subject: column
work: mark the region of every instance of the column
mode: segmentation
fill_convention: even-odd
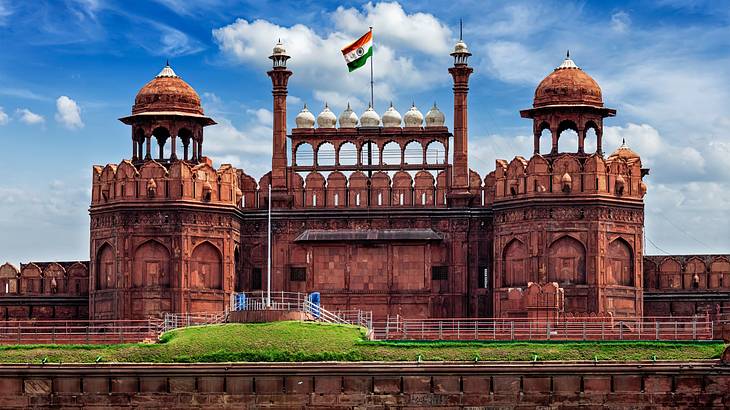
[[[150,160],[152,159],[151,152],[151,136],[147,136],[146,139],[146,151],[145,160]]]

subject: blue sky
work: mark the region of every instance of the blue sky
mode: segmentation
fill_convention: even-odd
[[[277,38],[283,39],[292,57],[289,107],[290,123],[305,101],[316,114],[326,101],[338,114],[349,101],[361,113],[369,96],[367,69],[349,74],[338,50],[373,25],[375,42],[376,109],[382,113],[390,100],[403,114],[413,100],[424,113],[435,100],[451,121],[450,49],[458,35],[458,18],[464,19],[464,36],[473,54],[470,100],[470,166],[483,176],[494,168],[494,159],[531,154],[531,122],[519,118],[518,110],[530,106],[536,84],[560,63],[568,48],[575,62],[600,83],[606,104],[618,110],[617,117],[606,121],[604,152],[615,149],[623,137],[649,167],[646,225],[648,254],[730,252],[730,10],[724,2],[698,1],[612,2],[535,1],[359,2],[175,0],[137,1],[106,0],[26,1],[0,0],[0,134],[3,156],[0,166],[0,260],[18,261],[88,259],[88,212],[91,165],[113,163],[130,156],[130,130],[116,119],[129,113],[136,92],[159,71],[168,57],[174,69],[200,93],[207,113],[220,123],[206,130],[205,152],[219,164],[228,161],[259,178],[270,165],[271,84],[265,72],[271,62],[266,58]]]

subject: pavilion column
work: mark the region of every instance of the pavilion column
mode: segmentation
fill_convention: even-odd
[[[151,136],[147,136],[146,139],[146,151],[145,160],[150,160],[152,159],[151,152]]]
[[[137,151],[137,142],[133,137],[132,142],[132,159],[133,161],[137,161],[138,157],[137,156],[138,149]]]
[[[197,141],[193,140],[192,141],[192,161],[198,161],[198,146]]]
[[[584,146],[586,134],[585,129],[578,129],[578,153],[584,153]]]
[[[177,133],[176,132],[171,135],[171,151],[170,160],[175,160],[177,159],[176,150],[176,135]]]
[[[557,154],[558,152],[558,141],[559,137],[558,128],[556,127],[551,127],[550,130],[551,131],[552,141],[551,154]]]

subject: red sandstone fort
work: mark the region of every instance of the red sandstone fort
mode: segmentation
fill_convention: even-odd
[[[606,157],[602,140],[604,119],[616,115],[616,110],[604,106],[600,86],[568,57],[537,86],[532,106],[519,114],[533,121],[534,145],[532,156],[496,161],[496,169],[483,176],[468,168],[468,132],[469,50],[460,40],[453,51],[453,126],[449,129],[444,115],[435,105],[424,115],[414,105],[402,116],[392,106],[381,116],[370,107],[358,117],[348,106],[338,118],[327,106],[316,118],[306,107],[296,117],[295,128],[287,130],[287,85],[290,75],[285,48],[277,43],[270,58],[274,65],[268,73],[273,85],[273,126],[271,171],[258,180],[226,163],[216,170],[204,152],[204,128],[216,122],[205,115],[197,92],[167,66],[138,92],[130,115],[120,120],[131,127],[131,156],[120,163],[94,167],[91,207],[90,261],[11,264],[0,266],[0,319],[140,319],[172,312],[182,313],[223,311],[234,293],[261,290],[267,282],[267,211],[272,203],[272,290],[320,293],[327,307],[372,310],[376,317],[553,317],[557,315],[632,317],[647,315],[690,315],[730,305],[730,259],[727,255],[645,256],[643,251],[644,199],[647,190],[640,156],[623,144]],[[576,131],[579,143],[567,152],[559,152],[559,139],[565,130]],[[540,138],[551,138],[551,151],[540,152]]]

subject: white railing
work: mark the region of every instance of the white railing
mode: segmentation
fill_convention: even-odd
[[[205,325],[225,323],[227,319],[228,312],[214,312],[210,313],[181,313],[166,313],[162,322],[159,332],[160,334],[174,329],[185,327]]]
[[[405,319],[399,316],[389,317],[386,322],[375,324],[374,336],[379,339],[402,340],[651,340],[664,341],[687,340],[713,340],[713,322],[705,317],[671,318],[648,318],[628,320],[605,320],[597,321],[575,320],[561,320],[555,321],[493,318],[477,319],[460,318],[448,319]]]

